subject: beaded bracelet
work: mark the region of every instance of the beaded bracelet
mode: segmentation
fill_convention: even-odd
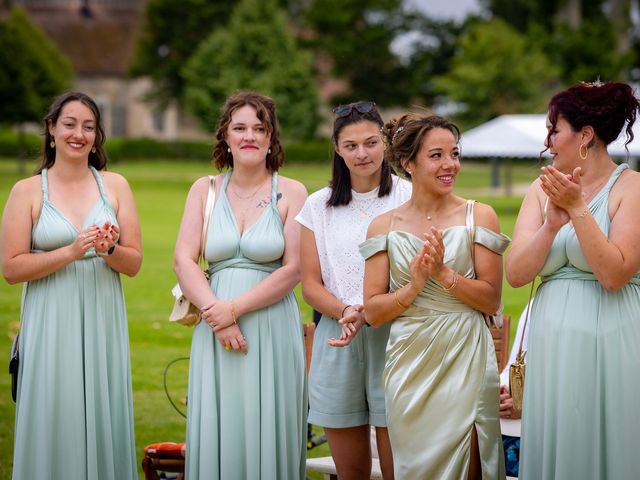
[[[444,286],[443,288],[447,291],[451,291],[455,289],[456,288],[458,284],[459,276],[457,272],[455,270],[453,273],[453,277],[454,277],[450,286],[448,287]]]

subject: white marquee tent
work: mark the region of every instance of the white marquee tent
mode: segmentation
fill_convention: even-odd
[[[544,141],[547,135],[545,114],[514,114],[510,115],[503,115],[463,133],[461,137],[461,152],[463,157],[507,158],[538,158],[544,148]],[[615,157],[634,159],[640,157],[640,126],[637,121],[633,129],[635,139],[628,145],[629,155],[624,148],[625,133],[623,132],[618,140],[609,146],[609,153]]]

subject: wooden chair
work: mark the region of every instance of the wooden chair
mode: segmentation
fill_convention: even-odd
[[[510,316],[506,315],[503,318],[503,324],[501,328],[491,328],[490,331],[493,338],[498,366],[498,371],[502,372],[508,361],[509,355],[510,320]]]

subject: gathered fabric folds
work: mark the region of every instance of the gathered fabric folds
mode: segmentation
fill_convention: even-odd
[[[499,377],[493,341],[482,314],[461,302],[434,280],[430,280],[414,302],[391,326],[383,376],[389,433],[393,451],[396,479],[467,479],[470,458],[470,445],[473,428],[477,431],[480,458],[483,477],[489,479],[504,478],[504,461],[499,420]],[[422,247],[423,241],[409,232],[392,231],[387,234],[370,238],[361,245],[361,253],[367,258],[381,251],[387,251],[390,264],[390,290],[397,290],[410,281],[409,264]],[[470,253],[470,239],[465,226],[454,226],[444,230],[445,264],[470,279],[474,274]],[[475,242],[501,254],[509,243],[509,238],[481,227],[476,227]]]

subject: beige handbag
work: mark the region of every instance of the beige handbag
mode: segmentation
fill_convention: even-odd
[[[513,412],[514,416],[520,417],[522,412],[525,378],[525,370],[526,364],[525,359],[526,351],[522,348],[528,320],[531,308],[531,302],[535,282],[535,278],[532,282],[529,300],[527,304],[527,310],[520,340],[519,349],[514,362],[510,365],[509,374],[509,386],[510,392],[513,402]]]
[[[200,322],[201,316],[201,312],[199,308],[191,303],[183,294],[179,282],[173,288],[171,292],[175,299],[172,311],[169,317],[169,321],[179,323],[186,326],[195,326]],[[205,264],[204,251],[206,244],[208,227],[211,214],[215,200],[215,177],[209,174],[209,187],[205,205],[199,253],[197,262],[202,269],[208,281],[209,275]]]

